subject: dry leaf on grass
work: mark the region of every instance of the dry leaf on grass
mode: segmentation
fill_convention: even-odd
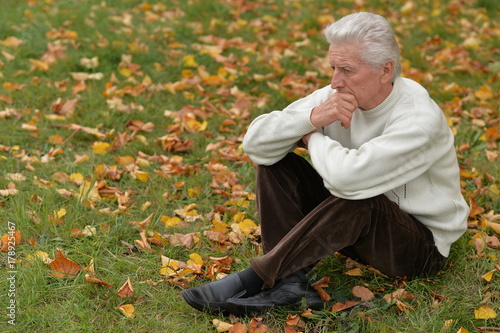
[[[78,264],[71,260],[65,257],[61,251],[57,249],[55,258],[49,265],[52,270],[53,275],[59,278],[63,277],[70,278],[75,278],[78,273],[80,272],[81,268]]]
[[[127,280],[120,288],[117,292],[117,294],[121,297],[130,297],[134,296],[134,290],[131,283],[130,279],[128,276]]]
[[[322,288],[324,288],[328,287],[328,283],[330,279],[330,277],[326,276],[324,277],[318,281],[312,284],[312,286],[318,293],[323,301],[324,302],[331,300],[331,296]]]

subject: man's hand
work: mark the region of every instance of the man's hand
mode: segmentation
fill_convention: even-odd
[[[330,98],[320,105],[314,108],[311,113],[310,120],[313,125],[318,128],[332,124],[336,121],[340,121],[344,128],[349,128],[353,113],[356,109],[358,105],[356,98],[351,93],[344,93],[336,92],[330,96]]]
[[[319,132],[321,131],[319,129],[315,129],[315,130],[303,136],[301,140],[298,142],[298,146],[303,148],[308,149],[308,143],[310,138],[312,134]]]

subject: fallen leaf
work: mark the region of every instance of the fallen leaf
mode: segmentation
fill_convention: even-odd
[[[46,264],[50,264],[53,260],[49,257],[49,254],[43,251],[35,251],[34,253],[27,256],[26,260],[31,263],[33,263],[36,261],[41,261]]]
[[[135,311],[135,307],[131,304],[124,304],[124,305],[117,307],[115,307],[115,309],[120,310],[127,318],[131,318],[131,319],[135,317],[134,313]]]
[[[247,332],[247,328],[243,323],[239,322],[238,322],[234,324],[233,324],[231,328],[230,328],[228,332],[231,333],[245,333]]]
[[[328,287],[328,283],[330,279],[330,277],[326,276],[311,285],[318,293],[323,301],[324,302],[331,300],[331,296],[322,288],[324,288]]]
[[[250,322],[249,327],[249,332],[252,333],[264,333],[268,332],[268,326],[263,323],[263,319],[261,318],[259,318],[253,317]]]
[[[92,149],[95,154],[102,155],[107,154],[111,147],[111,144],[104,142],[95,142],[92,147]]]
[[[218,332],[228,332],[229,330],[232,326],[232,324],[225,322],[222,321],[218,319],[213,319],[212,322]]]
[[[130,297],[134,296],[134,290],[131,283],[130,279],[128,276],[127,280],[120,288],[117,292],[117,294],[121,297]]]
[[[365,287],[361,286],[354,286],[352,290],[353,295],[359,298],[364,302],[372,300],[375,297],[372,291]]]
[[[490,282],[493,276],[493,275],[497,270],[495,269],[483,275],[482,276],[483,279],[489,282]]]
[[[332,306],[331,312],[335,313],[341,311],[359,304],[359,302],[355,301],[349,301],[349,300],[344,303],[338,302]]]
[[[78,273],[80,272],[81,268],[78,264],[71,260],[65,257],[62,252],[58,249],[56,249],[56,257],[49,265],[52,270],[52,274],[57,277],[60,278],[64,277],[69,278],[75,278]]]
[[[479,308],[480,309],[474,310],[474,314],[476,319],[489,319],[496,318],[497,314],[496,313],[492,308],[484,306]]]

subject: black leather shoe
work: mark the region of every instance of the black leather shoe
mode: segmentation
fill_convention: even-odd
[[[222,314],[226,313],[225,304],[226,300],[233,297],[242,297],[246,292],[245,288],[240,278],[237,273],[233,273],[220,280],[211,282],[194,288],[182,290],[182,295],[187,303],[195,309],[213,314]]]
[[[318,293],[312,288],[308,282],[300,281],[288,281],[284,279],[271,289],[265,290],[254,296],[245,298],[239,297],[234,297],[230,298],[226,301],[225,308],[229,313],[240,316],[254,316],[261,315],[270,310],[276,307],[286,307],[295,309],[299,309],[304,304],[305,308],[318,309],[322,308],[324,304]]]

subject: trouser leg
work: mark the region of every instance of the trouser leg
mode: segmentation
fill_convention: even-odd
[[[422,224],[403,211],[398,206],[383,195],[362,200],[345,200],[326,193],[321,179],[307,162],[294,154],[290,154],[281,161],[271,167],[259,167],[257,185],[258,201],[265,255],[251,259],[251,266],[265,282],[265,287],[271,287],[276,280],[314,263],[326,256],[343,250],[391,276],[408,276],[434,274],[440,269],[444,260],[435,247],[431,232]]]

